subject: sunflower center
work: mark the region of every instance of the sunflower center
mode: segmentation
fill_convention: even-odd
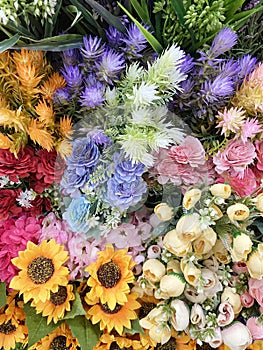
[[[0,333],[2,333],[8,335],[12,333],[16,330],[16,327],[13,325],[12,324],[10,319],[7,323],[4,323],[0,325]]]
[[[42,256],[35,258],[29,265],[27,269],[27,271],[28,275],[32,281],[36,284],[43,284],[47,282],[52,276],[54,272],[54,266],[52,261],[53,260]]]
[[[59,286],[58,291],[59,292],[53,293],[51,290],[50,295],[50,301],[55,305],[60,305],[62,304],[66,301],[67,297],[67,288],[64,286]]]
[[[157,345],[154,349],[163,350],[172,350],[176,349],[176,340],[174,338],[170,338],[168,342],[162,345],[161,344]]]
[[[111,261],[100,266],[97,272],[98,279],[101,284],[106,288],[110,288],[114,287],[118,283],[121,278],[121,270],[119,266],[115,263]]]
[[[144,302],[141,306],[140,310],[139,311],[139,319],[146,317],[150,311],[156,307],[156,304],[149,302]]]
[[[109,308],[107,303],[103,304],[100,304],[100,306],[103,312],[105,312],[107,314],[114,314],[119,312],[119,311],[122,307],[121,305],[117,304],[116,305],[114,309],[112,310]]]
[[[116,342],[112,342],[110,346],[109,350],[132,350],[132,347],[126,348],[128,347],[120,348],[119,346]]]
[[[62,335],[55,337],[52,342],[51,341],[50,348],[48,349],[53,350],[69,350],[71,346],[70,347],[66,347],[66,337]]]

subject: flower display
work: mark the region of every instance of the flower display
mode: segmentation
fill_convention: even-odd
[[[263,350],[263,193],[262,56],[249,40],[263,41],[251,32],[254,27],[260,32],[259,21],[263,8],[261,1],[130,1],[63,1],[57,2],[3,2],[0,12],[1,29],[0,82],[0,350],[54,350],[59,349],[84,350],[141,350],[174,349]]]

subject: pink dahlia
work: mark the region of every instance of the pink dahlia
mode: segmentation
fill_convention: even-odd
[[[18,252],[26,249],[27,242],[31,241],[37,244],[40,236],[41,230],[41,220],[34,217],[29,216],[23,213],[20,217],[11,217],[8,219],[0,221],[0,280],[8,284],[13,277],[17,274],[18,270],[11,262],[11,259],[18,256]]]

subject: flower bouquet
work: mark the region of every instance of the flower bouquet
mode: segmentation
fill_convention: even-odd
[[[0,58],[0,349],[54,350],[175,349],[213,349],[228,350],[263,349],[263,228],[262,224],[263,204],[263,65],[259,56],[251,52],[235,53],[234,47],[242,46],[242,30],[239,37],[233,29],[238,19],[244,19],[244,13],[258,16],[260,6],[251,2],[230,11],[230,1],[215,1],[214,7],[195,2],[190,7],[183,1],[176,4],[157,1],[147,5],[144,1],[131,1],[133,9],[125,3],[103,5],[87,0],[90,9],[98,11],[90,17],[80,4],[70,1],[94,23],[101,23],[97,36],[91,30],[76,43],[59,53],[48,54],[31,46],[2,51]],[[198,21],[193,21],[193,10],[214,14],[211,26],[206,23],[203,28],[211,37],[205,37]],[[161,35],[156,28],[173,9],[183,23],[174,27],[166,21]],[[79,30],[82,35],[85,23],[80,21]],[[181,25],[190,28],[183,35]],[[127,16],[118,16],[121,9]],[[4,24],[10,26],[11,16]],[[30,24],[31,12],[25,23]],[[179,10],[185,10],[183,18]]]

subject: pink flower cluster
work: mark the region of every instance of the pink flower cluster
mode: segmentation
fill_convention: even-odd
[[[154,155],[156,158],[153,168],[151,170],[152,173],[157,175],[158,182],[165,185],[169,180],[177,186],[183,186],[187,187],[205,182],[210,183],[212,182],[213,174],[211,163],[205,159],[205,151],[200,141],[196,138],[192,136],[186,136],[183,142],[179,145],[170,147],[169,149],[160,149],[159,153]]]
[[[31,216],[24,214],[18,217],[11,217],[5,220],[0,221],[0,280],[9,284],[10,280],[17,274],[18,270],[12,263],[11,259],[18,256],[18,252],[26,249],[27,242],[31,241],[37,244],[41,233],[41,220]]]

